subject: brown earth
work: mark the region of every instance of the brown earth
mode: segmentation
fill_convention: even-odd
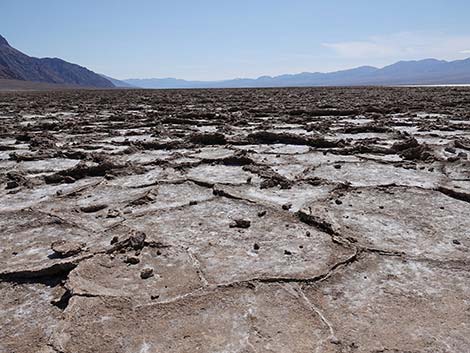
[[[62,91],[35,93],[0,93],[0,101],[0,352],[17,353],[283,352],[366,352],[461,353],[470,351],[470,88],[304,88],[290,89],[143,91]]]
[[[77,89],[77,86],[70,86],[58,84],[39,82],[26,81],[20,80],[4,79],[0,79],[0,92],[5,91],[9,91],[13,92],[20,91],[39,91],[56,90]]]

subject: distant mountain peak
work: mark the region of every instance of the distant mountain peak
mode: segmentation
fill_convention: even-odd
[[[313,86],[354,86],[377,85],[412,85],[457,84],[470,84],[470,59],[451,61],[440,60],[429,58],[430,59],[402,61],[381,68],[370,66],[362,66],[351,69],[325,73],[317,72],[304,72],[297,74],[287,74],[276,76],[262,76],[252,79],[241,78],[221,81],[187,81],[179,79],[132,79],[124,81],[136,86],[146,88],[224,88],[247,87],[290,87]]]
[[[9,46],[9,44],[7,40],[1,35],[0,36],[0,45],[4,45]]]

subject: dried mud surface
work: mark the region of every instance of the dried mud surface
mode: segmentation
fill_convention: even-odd
[[[318,352],[345,353],[368,352],[459,353],[470,351],[470,88],[305,88],[289,89],[146,91],[81,91],[0,94],[0,352],[21,353],[282,352]]]

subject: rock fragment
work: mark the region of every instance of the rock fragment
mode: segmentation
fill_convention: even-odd
[[[286,203],[282,205],[282,209],[284,210],[288,210],[292,208],[292,203]]]
[[[150,278],[154,276],[154,272],[152,268],[145,268],[141,271],[140,276],[142,279],[146,279]]]
[[[83,251],[86,245],[85,243],[76,242],[74,241],[61,240],[54,242],[51,244],[51,248],[58,256],[63,257],[69,257],[78,254]]]
[[[118,251],[125,250],[141,250],[145,245],[146,234],[142,232],[135,232],[127,238],[121,241],[116,241],[116,236],[111,240],[112,248],[106,252],[111,253]]]
[[[138,264],[140,261],[140,259],[138,257],[134,256],[129,256],[124,259],[125,264],[126,263],[132,265]]]
[[[108,205],[104,204],[95,204],[97,205],[92,205],[81,207],[80,210],[85,213],[94,213],[104,209],[108,207]]]
[[[245,229],[250,227],[251,225],[251,221],[247,219],[234,219],[230,224],[230,228],[240,228]]]

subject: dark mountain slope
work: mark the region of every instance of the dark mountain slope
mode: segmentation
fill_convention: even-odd
[[[76,65],[57,58],[44,58],[42,59],[31,57],[10,46],[6,39],[0,36],[0,79],[10,79],[39,82],[81,86],[85,87],[108,88],[115,86],[108,80],[82,66]]]

